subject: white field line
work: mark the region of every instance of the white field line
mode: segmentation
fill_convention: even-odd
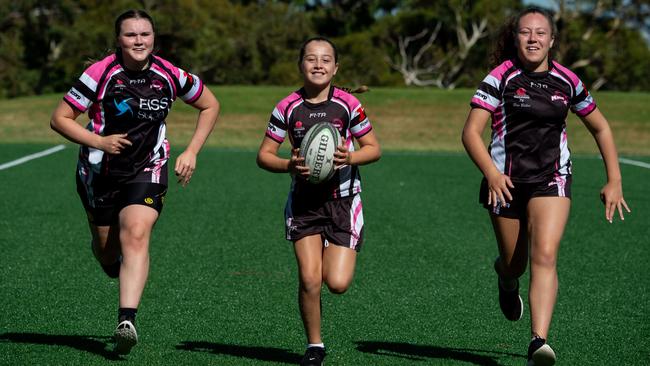
[[[0,170],[4,170],[24,163],[34,159],[49,155],[62,150],[65,148],[65,145],[61,144],[40,152],[28,155],[18,159],[5,163],[0,165]]]
[[[650,169],[650,164],[648,163],[643,162],[625,158],[619,158],[619,162],[622,163],[630,165],[632,165],[645,168],[648,169]]]

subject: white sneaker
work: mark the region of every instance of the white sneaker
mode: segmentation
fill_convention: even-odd
[[[556,360],[556,356],[552,348],[547,344],[543,338],[536,338],[532,340],[529,346],[528,355],[528,359],[527,366],[551,366],[555,364]]]
[[[124,320],[118,324],[114,332],[115,346],[114,351],[119,354],[128,354],[133,346],[137,345],[138,338],[137,333],[135,327],[132,322],[128,320]]]

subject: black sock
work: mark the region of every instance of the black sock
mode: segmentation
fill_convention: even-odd
[[[135,323],[135,319],[137,311],[137,308],[122,308],[120,307],[118,311],[118,323],[120,323],[125,320],[127,320],[131,322],[131,323]]]

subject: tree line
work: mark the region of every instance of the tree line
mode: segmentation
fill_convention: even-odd
[[[239,0],[143,0],[139,1],[61,0],[39,1],[25,0],[0,3],[0,98],[65,91],[90,61],[101,59],[115,48],[113,23],[116,16],[130,8],[144,9],[156,20],[156,53],[201,76],[209,84],[251,84],[298,85],[301,80],[297,67],[298,49],[304,40],[317,34],[331,38],[338,47],[340,67],[336,82],[342,85],[412,86],[445,88],[475,87],[489,69],[489,55],[497,33],[508,18],[525,6],[521,0],[457,0],[443,1],[421,0]],[[650,33],[650,3],[646,0],[550,0],[559,29],[554,57],[580,75],[591,90],[650,90],[650,49],[647,37]]]

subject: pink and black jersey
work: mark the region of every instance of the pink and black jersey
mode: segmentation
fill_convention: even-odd
[[[557,176],[566,176],[571,174],[570,152],[567,144],[566,119],[569,109],[579,116],[586,116],[596,108],[596,104],[579,78],[570,70],[554,61],[549,61],[549,71],[541,72],[529,72],[524,70],[518,62],[505,61],[489,73],[482,82],[471,101],[471,106],[485,109],[492,114],[492,139],[490,145],[490,152],[493,162],[501,172],[511,177],[513,182],[534,183],[548,181]]]
[[[83,113],[87,111],[90,119],[86,129],[103,136],[125,133],[133,145],[124,149],[120,155],[109,155],[100,150],[84,146],[80,147],[79,162],[79,174],[86,176],[108,176],[119,179],[127,179],[136,175],[143,170],[159,171],[169,158],[169,144],[166,138],[165,120],[177,96],[187,103],[191,103],[199,98],[203,90],[203,84],[197,76],[184,71],[158,56],[151,55],[149,68],[141,71],[132,71],[125,68],[119,54],[113,54],[87,68],[63,99],[75,109]],[[150,175],[152,183],[159,183],[156,173]]]
[[[335,126],[341,134],[344,144],[350,151],[354,151],[354,146],[352,138],[360,138],[372,130],[372,126],[357,98],[338,88],[332,86],[327,101],[317,104],[313,104],[306,101],[302,89],[292,93],[277,104],[271,116],[266,133],[266,136],[281,144],[288,135],[291,144],[295,148],[299,147],[307,131],[318,122],[328,122]],[[300,195],[326,195],[332,198],[348,197],[361,192],[361,182],[358,166],[346,166],[337,170],[336,174],[327,182],[317,185],[311,184],[299,179],[294,179],[292,185],[292,193]]]

